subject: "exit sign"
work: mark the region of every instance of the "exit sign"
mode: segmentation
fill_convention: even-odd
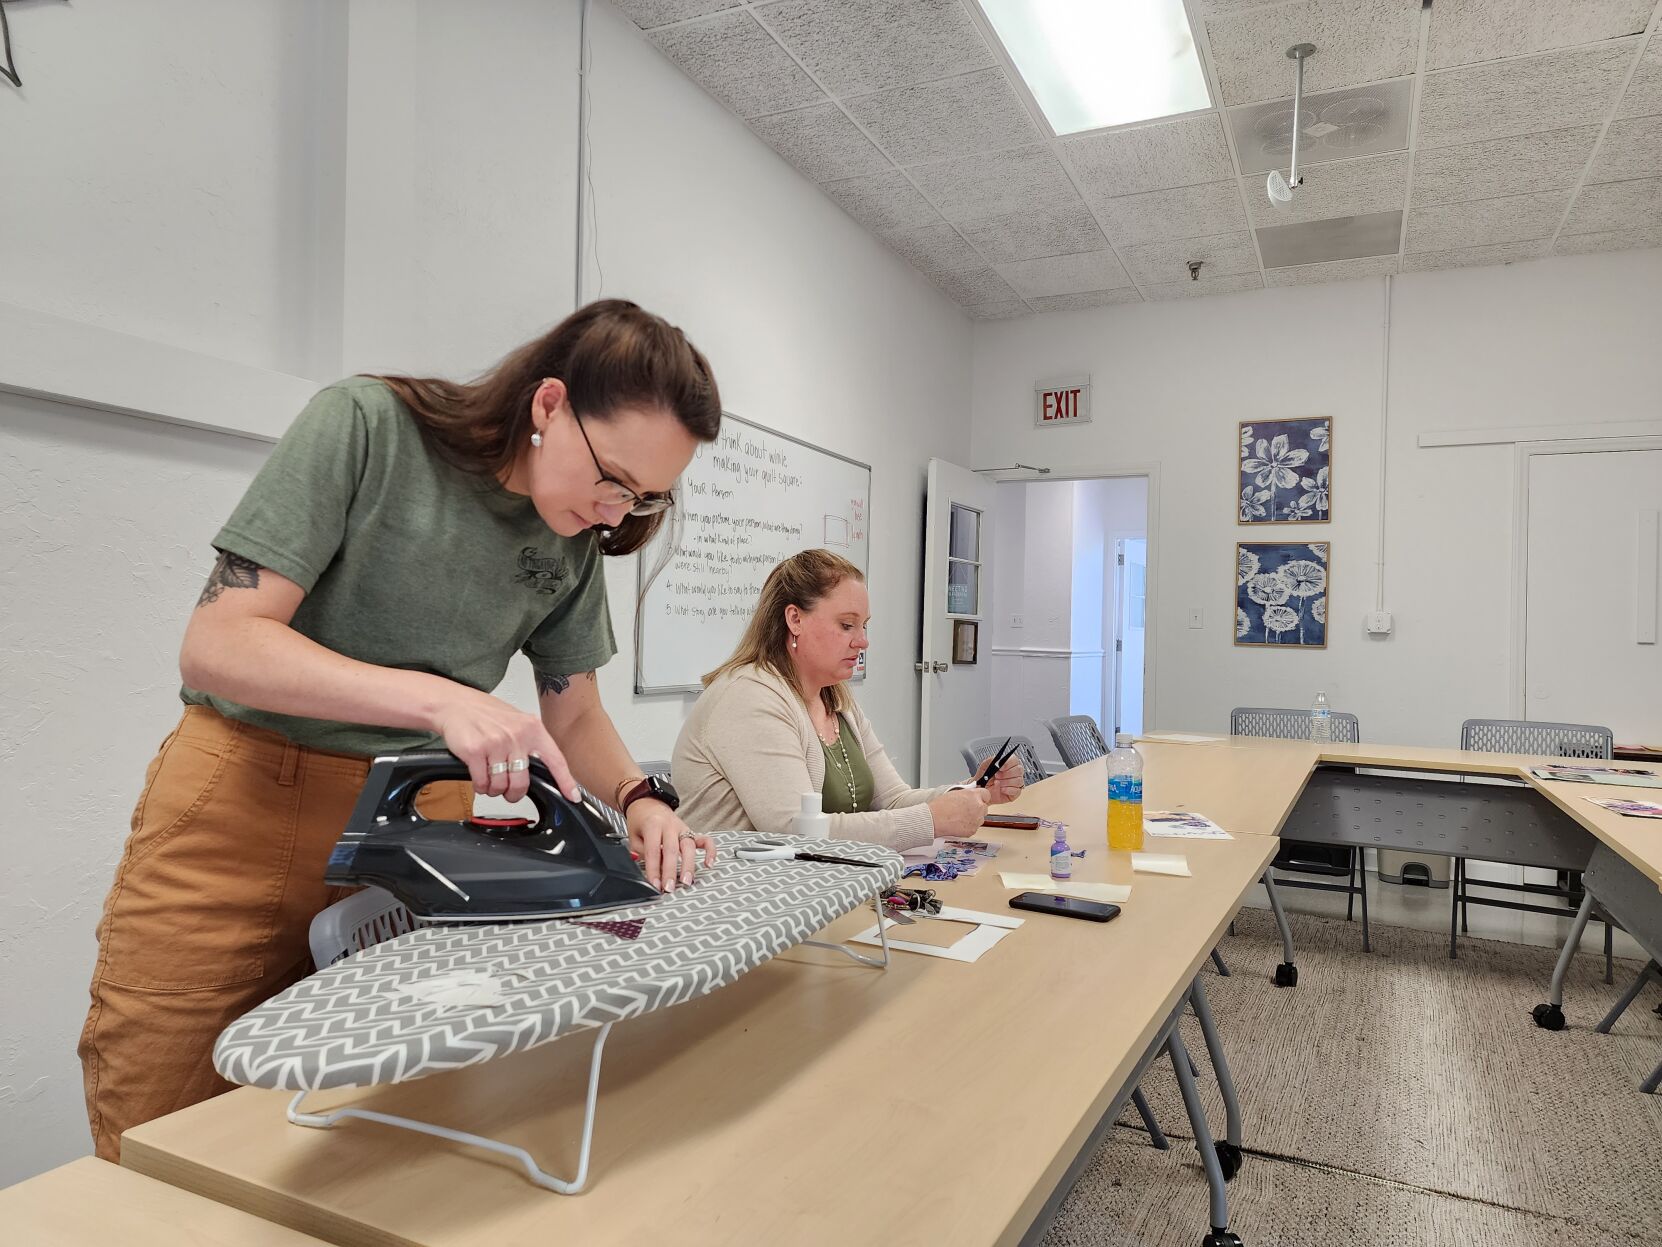
[[[1035,387],[1035,425],[1042,427],[1090,422],[1090,384],[1088,374],[1037,383]]]

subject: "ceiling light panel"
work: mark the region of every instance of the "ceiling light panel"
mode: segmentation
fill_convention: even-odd
[[[1055,134],[1059,136],[1207,109],[1211,100],[1182,0],[978,0],[981,8]]]

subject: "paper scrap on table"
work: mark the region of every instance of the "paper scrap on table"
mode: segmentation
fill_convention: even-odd
[[[1098,882],[1053,879],[1048,875],[1001,872],[1001,879],[1005,887],[1012,890],[1039,892],[1120,904],[1130,899],[1131,886]]]
[[[1138,738],[1145,740],[1170,743],[1216,743],[1224,739],[1218,737],[1180,733],[1151,733]]]
[[[935,945],[895,939],[893,933],[901,928],[890,921],[888,944],[891,949],[910,952],[968,963],[972,963],[1013,930],[1023,924],[1023,919],[1003,915],[945,907],[936,915],[915,914],[917,921],[946,921],[973,924],[963,936],[950,945]],[[852,937],[852,942],[873,945],[882,944],[878,926],[874,924],[870,929]]]
[[[1662,805],[1641,801],[1584,797],[1590,803],[1624,816],[1657,819],[1662,819]]]
[[[1131,856],[1133,872],[1189,877],[1192,873],[1184,856],[1141,852],[1133,852]]]
[[[1184,811],[1144,811],[1144,835],[1166,838],[1212,839],[1233,839],[1230,834],[1202,814]]]

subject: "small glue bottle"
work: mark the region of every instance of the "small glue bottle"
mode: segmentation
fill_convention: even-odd
[[[1067,880],[1071,878],[1071,851],[1066,840],[1066,830],[1064,825],[1059,825],[1055,828],[1053,842],[1050,848],[1049,863],[1050,877],[1054,880]]]
[[[800,795],[800,811],[791,821],[790,831],[793,835],[819,839],[828,838],[830,834],[829,817],[822,809],[822,794],[818,792],[805,792]]]

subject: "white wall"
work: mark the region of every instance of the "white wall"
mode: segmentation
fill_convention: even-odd
[[[325,382],[345,371],[403,366],[459,374],[480,368],[572,307],[576,25],[572,0],[494,0],[487,22],[446,0],[328,3],[83,0],[12,11],[28,90],[0,93],[10,178],[0,184],[0,299]],[[0,394],[0,563],[7,603],[0,625],[0,778],[15,833],[0,905],[0,1186],[88,1151],[74,1043],[84,1014],[97,918],[148,758],[177,715],[177,642],[211,556],[207,543],[267,453],[259,443]],[[680,74],[606,4],[593,6],[593,141],[599,260],[586,293],[631,296],[682,325],[712,359],[730,410],[872,464],[873,651],[862,699],[904,771],[916,769],[917,538],[926,458],[963,456],[971,335],[964,316]],[[608,567],[621,656],[601,673],[602,693],[638,756],[668,756],[687,700],[631,697],[632,559]],[[530,675],[517,663],[504,690],[529,707]]]
[[[1384,742],[1455,743],[1462,718],[1509,713],[1513,448],[1500,445],[1421,450],[1418,435],[1439,430],[1657,419],[1662,413],[1654,360],[1662,332],[1662,249],[1411,275],[1395,279],[1387,457],[1385,605],[1395,613],[1396,633],[1383,641],[1365,636],[1361,620],[1374,601],[1381,448],[1382,281],[1292,288],[977,325],[972,448],[977,462],[1029,462],[1075,472],[1125,464],[1158,463],[1161,483],[1156,542],[1150,550],[1157,677],[1150,728],[1222,731],[1232,704],[1305,706],[1321,687],[1336,707],[1360,714],[1366,737]],[[1329,646],[1323,651],[1250,651],[1233,646],[1233,547],[1237,539],[1269,540],[1286,529],[1238,529],[1235,520],[1236,421],[1292,415],[1330,415],[1334,429],[1334,522],[1298,530],[1333,543]],[[1035,430],[1029,407],[1034,379],[1076,372],[1092,374],[1094,424]],[[1191,607],[1204,610],[1204,628],[1187,627]]]

